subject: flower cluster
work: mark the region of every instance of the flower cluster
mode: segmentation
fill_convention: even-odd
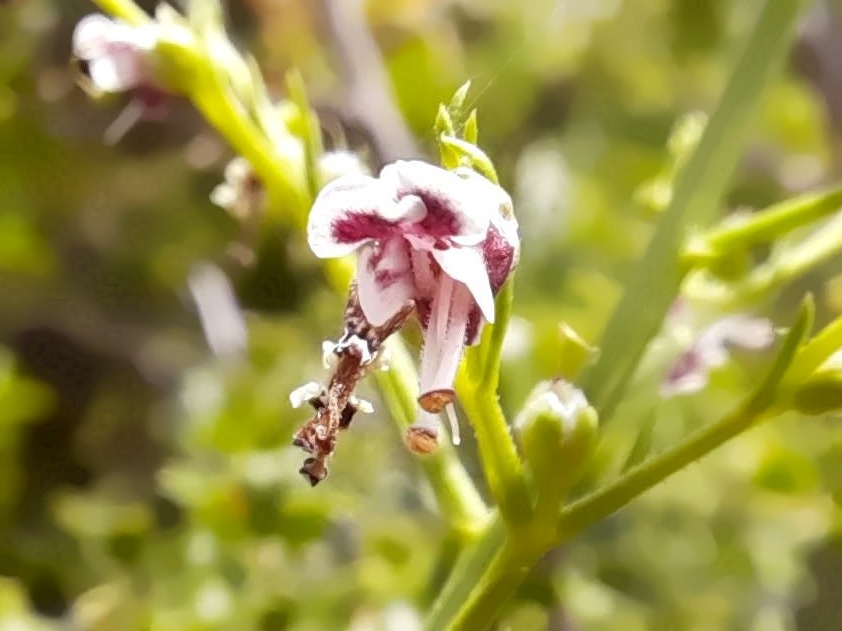
[[[307,440],[300,431],[295,440],[320,462],[316,477],[325,473],[324,462],[331,452],[350,392],[372,362],[383,341],[415,314],[425,334],[420,370],[419,417],[407,432],[406,441],[412,450],[424,453],[433,451],[438,443],[438,416],[455,398],[453,383],[465,345],[475,344],[485,322],[494,322],[494,297],[518,262],[519,240],[510,197],[503,189],[468,168],[450,171],[419,161],[401,161],[385,166],[377,178],[359,175],[342,177],[325,186],[315,201],[308,222],[309,247],[321,259],[358,253],[357,270],[345,318],[345,335],[330,351],[339,358],[324,396],[314,397],[317,416],[302,431],[310,436],[320,426],[319,441]],[[330,424],[318,424],[319,415],[334,417]],[[335,387],[344,394],[336,400],[330,398]]]

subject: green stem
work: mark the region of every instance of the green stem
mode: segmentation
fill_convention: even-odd
[[[458,616],[460,611],[479,584],[483,576],[487,571],[496,555],[506,541],[506,528],[498,513],[486,526],[481,536],[462,554],[429,612],[425,625],[426,631],[440,631],[451,628],[452,621]]]
[[[795,360],[812,325],[814,307],[811,296],[802,301],[798,316],[783,341],[777,354],[763,379],[756,388],[735,411],[721,419],[693,433],[678,444],[626,471],[620,478],[587,496],[570,504],[562,510],[558,523],[558,543],[564,543],[586,528],[612,514],[640,495],[682,468],[697,461],[764,418],[775,415],[780,411],[775,407],[782,379]]]
[[[680,263],[681,249],[687,228],[692,225],[707,225],[715,217],[750,128],[752,113],[763,89],[779,66],[790,44],[801,0],[766,0],[742,55],[736,63],[719,105],[710,120],[697,148],[679,174],[670,206],[661,219],[644,258],[626,285],[626,291],[602,335],[600,359],[584,374],[584,387],[604,424],[619,401],[650,339],[656,334],[667,311],[678,292],[686,270]]]
[[[786,387],[799,385],[808,379],[812,373],[816,370],[832,356],[842,348],[842,316],[834,320],[802,347],[797,354],[783,380]]]
[[[569,540],[578,533],[615,512],[677,471],[698,460],[726,442],[749,428],[759,420],[759,416],[742,408],[693,434],[680,444],[627,471],[622,477],[593,493],[570,504],[562,510],[558,525],[558,536],[561,543]]]
[[[776,289],[785,285],[842,252],[842,215],[831,219],[802,241],[791,245],[781,245],[768,261],[753,269],[745,278],[729,284],[710,280],[706,272],[702,271],[688,280],[686,290],[688,295],[724,307],[736,307],[744,304],[753,303],[763,296]]]
[[[147,22],[151,19],[143,10],[130,0],[94,0],[103,11],[133,26],[138,26]]]
[[[457,389],[460,395],[459,402],[467,415],[474,430],[478,446],[481,463],[490,491],[504,520],[511,524],[522,524],[528,521],[532,515],[531,496],[509,426],[503,413],[495,390],[477,386],[471,383],[467,374],[462,371],[457,379]]]
[[[496,391],[499,381],[499,374],[501,363],[502,349],[511,316],[514,292],[514,276],[511,276],[501,289],[495,301],[495,322],[492,326],[489,340],[483,340],[482,372],[480,380],[481,386],[490,390]]]
[[[842,186],[837,186],[822,191],[812,192],[785,200],[755,213],[739,224],[717,227],[693,239],[684,258],[685,262],[691,265],[703,264],[740,251],[757,244],[769,242],[788,233],[797,228],[814,222],[838,211],[842,205]]]
[[[418,457],[446,521],[463,538],[474,538],[488,521],[488,510],[450,444],[442,444],[435,454]],[[377,373],[377,381],[401,436],[414,420],[417,413],[417,383],[414,364],[401,340],[394,336],[385,344],[390,354],[389,371]]]
[[[481,631],[489,628],[498,617],[503,607],[521,584],[544,551],[531,546],[527,550],[518,545],[510,536],[492,559],[457,616],[448,628],[452,631]]]

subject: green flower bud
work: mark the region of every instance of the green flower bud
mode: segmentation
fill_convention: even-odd
[[[842,367],[828,366],[819,369],[815,372],[802,384],[796,389],[793,395],[793,405],[797,410],[806,414],[816,415],[842,409]]]
[[[596,442],[598,419],[596,411],[588,403],[582,391],[563,379],[541,382],[532,392],[525,407],[516,418],[515,426],[518,431],[525,460],[530,470],[537,493],[539,507],[555,512],[566,494],[580,478],[592,454]]]

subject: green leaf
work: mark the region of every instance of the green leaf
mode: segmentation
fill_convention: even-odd
[[[495,184],[499,183],[496,171],[491,160],[488,155],[475,145],[454,136],[444,135],[440,137],[440,142],[443,147],[459,156],[459,162],[466,164],[483,175]]]
[[[624,473],[643,462],[650,453],[652,448],[652,441],[656,419],[656,415],[653,410],[645,417],[634,443],[631,448],[621,469],[621,473]]]
[[[465,121],[462,132],[462,138],[467,142],[476,145],[478,141],[478,131],[477,110],[473,109],[468,116]]]
[[[469,79],[459,87],[454,94],[448,106],[448,109],[452,118],[458,121],[461,117],[461,113],[466,99],[471,86],[471,82]]]

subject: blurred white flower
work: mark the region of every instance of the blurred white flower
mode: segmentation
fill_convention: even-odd
[[[156,37],[152,25],[135,27],[111,19],[101,14],[93,14],[82,18],[75,28],[72,43],[73,55],[86,64],[87,73],[94,87],[101,92],[111,93],[127,91],[151,83],[147,60],[148,53],[156,47]]]

